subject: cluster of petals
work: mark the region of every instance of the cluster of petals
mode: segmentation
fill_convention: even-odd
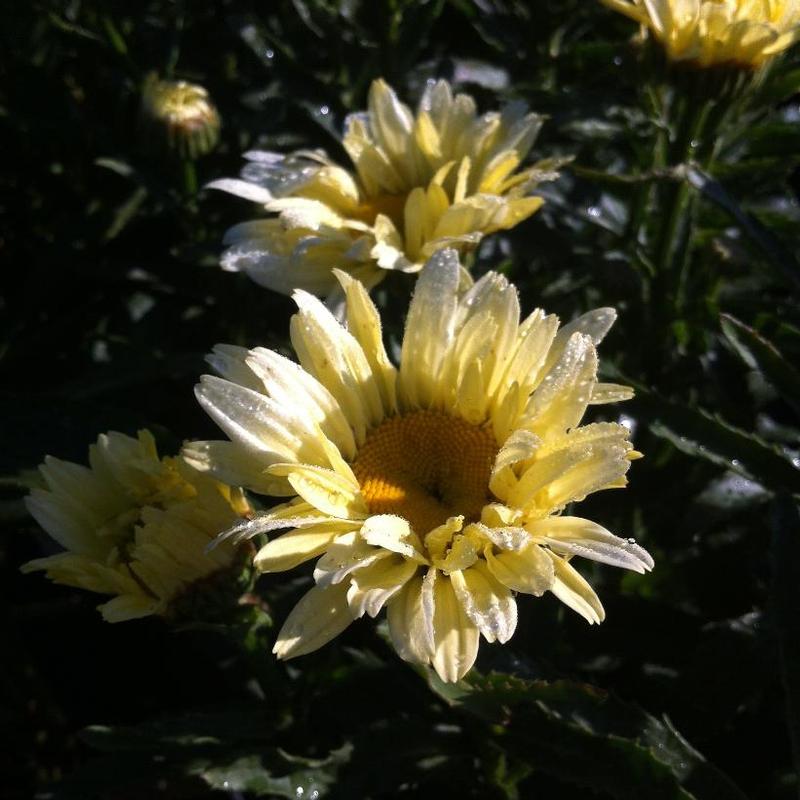
[[[513,227],[537,211],[544,200],[530,194],[540,182],[556,177],[557,160],[543,161],[520,170],[543,121],[520,103],[511,103],[501,111],[478,115],[474,100],[466,94],[454,94],[445,80],[428,84],[415,115],[383,80],[375,80],[369,92],[368,110],[347,116],[342,144],[352,161],[354,172],[337,165],[321,151],[300,151],[287,155],[261,151],[249,152],[241,179],[221,179],[209,185],[262,204],[269,217],[233,226],[226,234],[227,249],[222,258],[223,269],[244,272],[261,285],[288,294],[298,287],[322,297],[339,288],[331,269],[341,268],[371,288],[390,270],[416,273],[435,251],[447,246],[463,252],[474,248],[486,234]]]
[[[796,0],[601,0],[605,5],[628,16],[641,24],[665,49],[671,60],[691,62],[701,67],[717,65],[733,65],[748,68],[758,67],[796,42],[800,37],[800,2]]]
[[[194,470],[180,458],[159,458],[152,434],[141,430],[136,439],[117,432],[102,434],[89,450],[89,467],[48,456],[39,469],[44,486],[33,489],[25,501],[30,514],[65,551],[28,562],[22,569],[26,572],[42,570],[56,583],[114,596],[99,608],[106,621],[115,622],[166,612],[171,601],[194,582],[234,563],[235,550],[227,545],[208,553],[204,552],[214,537],[251,511],[243,493]]]
[[[433,256],[420,274],[407,318],[398,369],[390,361],[383,343],[380,317],[363,284],[337,270],[346,301],[346,325],[341,325],[321,302],[303,290],[294,293],[299,310],[291,322],[291,339],[300,364],[267,349],[218,346],[209,360],[221,377],[204,376],[196,391],[200,402],[230,440],[195,442],[184,448],[184,457],[195,467],[260,494],[290,499],[227,532],[230,541],[289,528],[262,546],[254,561],[262,572],[283,572],[315,557],[314,585],[291,612],[278,636],[273,652],[285,659],[315,650],[365,614],[374,618],[385,606],[392,641],[401,658],[433,666],[444,681],[459,680],[475,662],[480,635],[490,642],[507,642],[517,624],[517,592],[537,596],[550,592],[593,624],[605,618],[601,601],[571,561],[576,556],[644,573],[653,566],[649,554],[631,540],[619,538],[595,522],[561,512],[597,490],[624,486],[630,462],[636,457],[625,427],[609,421],[580,425],[588,406],[624,400],[633,394],[627,387],[597,381],[597,347],[616,317],[612,309],[597,309],[560,328],[558,319],[538,309],[521,321],[517,289],[499,274],[491,272],[466,289],[456,251],[444,249]],[[415,424],[425,433],[406,449],[401,438],[381,450],[381,442],[396,431],[407,434]],[[484,456],[462,443],[474,441]]]

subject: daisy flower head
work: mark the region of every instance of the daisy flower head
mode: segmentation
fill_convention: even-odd
[[[490,272],[466,291],[460,289],[460,267],[456,251],[444,250],[434,255],[422,271],[408,312],[399,368],[392,364],[382,343],[381,320],[363,285],[341,270],[336,273],[346,296],[346,326],[340,325],[321,302],[303,290],[294,293],[299,310],[290,323],[298,364],[269,350],[218,346],[210,360],[222,377],[204,376],[196,391],[200,402],[231,440],[192,443],[183,452],[192,465],[262,494],[288,497],[287,501],[227,534],[234,539],[289,528],[260,549],[254,563],[262,572],[279,572],[317,557],[313,587],[290,613],[273,648],[280,659],[315,651],[364,614],[374,617],[386,606],[391,639],[401,658],[431,665],[445,682],[460,679],[476,660],[479,638],[506,643],[517,624],[516,592],[539,596],[549,591],[591,623],[601,622],[605,612],[596,594],[571,562],[577,556],[644,573],[654,564],[646,551],[589,520],[560,513],[595,490],[625,486],[630,461],[637,457],[624,427],[614,423],[579,424],[588,406],[630,398],[628,387],[598,382],[596,346],[616,318],[613,309],[597,309],[560,328],[558,319],[538,309],[521,321],[517,291],[503,276]]]
[[[800,36],[800,2],[796,0],[600,0],[607,6],[635,20],[663,46],[669,58],[674,61],[689,62],[705,68],[720,65],[729,65],[750,69],[758,68],[796,42]]]
[[[380,79],[370,87],[367,111],[348,115],[342,143],[352,162],[351,170],[337,165],[321,151],[300,151],[287,155],[258,151],[244,154],[249,162],[239,179],[222,179],[209,185],[260,203],[268,214],[267,218],[235,225],[224,238],[229,247],[221,259],[224,270],[244,272],[262,286],[287,294],[297,287],[324,297],[339,287],[332,270],[341,269],[371,288],[390,270],[415,273],[436,250],[447,246],[465,252],[475,247],[485,235],[512,228],[537,211],[544,200],[530,194],[540,182],[555,178],[558,162],[550,159],[521,169],[543,121],[520,103],[511,103],[501,111],[478,115],[472,96],[454,93],[444,79],[428,84],[415,114],[399,100],[394,90]]]
[[[172,602],[192,584],[232,565],[237,551],[230,545],[205,553],[210,541],[252,510],[241,492],[193,469],[180,458],[159,458],[152,435],[143,429],[136,438],[115,432],[101,435],[89,451],[89,467],[48,456],[39,469],[45,486],[34,489],[26,499],[27,510],[64,551],[23,564],[22,572],[43,571],[56,583],[114,596],[99,608],[106,621],[114,622],[167,613]]]

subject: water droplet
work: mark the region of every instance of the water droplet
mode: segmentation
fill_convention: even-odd
[[[636,543],[636,539],[634,538],[628,538],[627,541],[627,543],[631,544],[635,544]]]
[[[304,794],[304,788],[301,786],[297,786],[295,792],[296,797],[301,798]]]
[[[692,149],[696,149],[701,144],[700,140],[694,139],[690,142],[690,145]]]
[[[613,59],[613,62],[615,66],[619,66],[623,63],[623,59],[619,56],[615,56]]]
[[[734,469],[735,468],[739,467],[741,463],[738,459],[732,459],[731,461],[731,465]]]
[[[264,53],[264,56],[268,59],[273,59],[275,54],[273,50],[269,48],[267,48]]]
[[[800,457],[793,457],[792,459],[792,463],[796,468],[800,468]]]
[[[229,781],[225,780],[223,782],[223,789],[227,789],[231,786],[230,785]]]
[[[328,106],[326,105],[322,105],[319,109],[319,111],[320,115],[324,116],[328,115],[330,110]]]
[[[587,214],[594,218],[598,218],[601,213],[601,209],[597,206],[589,206],[587,209]]]

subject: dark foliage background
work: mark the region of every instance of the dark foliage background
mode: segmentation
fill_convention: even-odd
[[[800,162],[800,60],[790,55],[777,64],[714,153],[686,173],[653,174],[653,143],[666,123],[648,103],[647,64],[630,44],[631,24],[587,0],[350,0],[39,2],[5,7],[0,32],[2,51],[2,225],[3,278],[0,410],[4,419],[0,532],[2,786],[5,797],[134,798],[167,797],[496,798],[788,798],[796,795],[800,723],[800,520],[794,498],[800,490],[800,435],[797,166]],[[152,428],[166,453],[186,438],[215,435],[191,394],[206,352],[217,342],[285,347],[291,303],[217,267],[223,230],[255,213],[252,205],[196,187],[238,172],[242,150],[322,147],[344,159],[337,137],[345,113],[364,107],[367,86],[381,75],[413,102],[427,79],[443,75],[476,96],[484,109],[517,97],[549,116],[535,155],[576,155],[558,182],[546,186],[547,206],[531,221],[480,249],[473,271],[501,267],[520,287],[524,310],[540,304],[568,319],[600,303],[618,307],[621,319],[601,349],[608,375],[639,387],[638,400],[606,413],[625,415],[646,458],[634,466],[630,489],[590,498],[580,512],[649,547],[658,566],[648,577],[587,570],[609,613],[603,626],[592,629],[550,597],[521,602],[521,625],[509,646],[482,646],[477,676],[466,689],[447,690],[404,665],[369,624],[354,625],[339,641],[289,666],[266,662],[256,669],[220,631],[176,631],[154,620],[107,626],[95,611],[96,598],[18,574],[18,566],[50,546],[23,509],[24,476],[47,452],[80,462],[99,431]],[[192,166],[146,152],[138,119],[141,83],[148,70],[206,85],[223,118],[221,144]],[[669,194],[678,185],[688,187],[682,288],[648,256]],[[290,582],[262,579],[263,594],[280,620],[308,580],[300,569]],[[410,286],[397,277],[383,284],[377,298],[406,297]]]

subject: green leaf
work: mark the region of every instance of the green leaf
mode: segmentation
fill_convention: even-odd
[[[444,684],[431,671],[427,676],[431,688],[450,704],[491,724],[497,742],[515,756],[523,756],[535,767],[560,779],[623,799],[638,800],[646,785],[648,800],[689,800],[694,797],[721,800],[744,800],[744,795],[725,775],[712,766],[679,735],[667,718],[660,720],[639,708],[593,686],[563,681],[526,680],[498,673],[483,676],[473,673],[458,684]]]
[[[763,225],[751,214],[746,213],[724,188],[721,184],[693,165],[687,171],[687,179],[692,186],[725,211],[738,223],[742,230],[764,254],[772,264],[776,267],[790,280],[796,284],[800,284],[800,267],[794,255]]]
[[[670,401],[637,386],[637,396],[633,402],[633,407],[639,409],[654,434],[670,441],[676,448],[689,455],[705,459],[759,482],[767,489],[792,493],[800,493],[800,470],[782,453],[753,434],[737,428],[704,410]]]
[[[210,788],[219,790],[248,792],[257,797],[268,796],[295,799],[300,797],[315,800],[325,797],[329,788],[333,785],[338,769],[349,760],[352,747],[346,745],[330,754],[326,759],[318,760],[298,758],[278,751],[276,756],[285,762],[285,768],[296,767],[290,774],[275,775],[275,766],[262,756],[253,754],[240,757],[224,765],[208,765],[199,761],[190,767],[189,772],[201,778]]]
[[[744,363],[751,369],[759,370],[767,381],[780,393],[784,400],[792,406],[796,412],[800,413],[800,373],[782,355],[775,346],[756,331],[729,314],[721,314],[721,326],[724,334]]]

